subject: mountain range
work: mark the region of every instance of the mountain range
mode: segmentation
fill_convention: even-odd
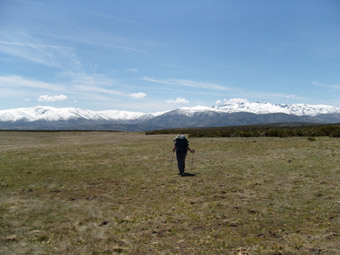
[[[187,107],[168,111],[153,113],[132,112],[112,110],[102,111],[93,111],[85,109],[75,108],[56,108],[48,106],[42,106],[4,110],[0,110],[0,129],[13,130],[107,130],[130,131],[142,131],[158,129],[194,127],[205,127],[232,126],[256,124],[282,123],[295,122],[322,123],[340,123],[340,107],[325,105],[291,104],[276,104],[256,102],[249,102],[244,99],[231,99],[222,104],[210,107],[203,106]]]

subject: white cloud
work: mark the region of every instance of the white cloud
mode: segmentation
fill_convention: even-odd
[[[231,104],[244,103],[248,103],[250,102],[246,99],[240,98],[234,98],[227,100],[228,99],[224,99],[224,103],[227,104]]]
[[[288,95],[287,94],[286,99],[294,99],[296,96],[292,94],[293,95]]]
[[[223,103],[222,102],[221,100],[220,100],[218,100],[214,103],[218,105]]]
[[[54,102],[63,101],[67,100],[67,96],[63,95],[50,96],[46,95],[41,95],[38,99],[38,101],[43,102]]]
[[[183,98],[177,98],[174,100],[166,100],[166,103],[179,104],[188,104],[189,102],[187,99]]]
[[[145,97],[146,95],[146,94],[142,92],[137,92],[139,93],[134,93],[130,94],[130,96],[136,99],[140,99]]]

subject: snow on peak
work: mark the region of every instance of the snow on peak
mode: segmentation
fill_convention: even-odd
[[[93,111],[85,109],[77,108],[57,108],[46,106],[38,106],[36,107],[26,108],[22,108],[6,110],[0,110],[0,121],[17,121],[21,120],[26,121],[35,121],[39,120],[54,121],[62,120],[79,119],[104,120],[131,120],[150,116],[151,115],[139,112],[118,111],[114,110],[100,111]]]
[[[227,113],[246,112],[258,114],[279,113],[294,114],[292,115],[302,116],[306,115],[311,116],[316,116],[321,114],[340,113],[340,107],[335,107],[327,105],[287,104],[273,104],[266,102],[249,102],[248,100],[239,98],[232,98],[234,99],[224,100],[224,102],[218,101],[216,106],[209,107],[205,106],[185,107],[178,109],[175,111],[166,111],[149,114],[138,112],[120,111],[114,110],[98,111],[94,111],[78,108],[56,108],[48,106],[40,106],[28,108],[22,108],[6,110],[0,110],[0,122],[31,121],[36,121],[41,120],[52,121],[78,119],[98,120],[117,121],[145,120],[162,115],[168,112],[172,114],[179,114],[191,117],[195,115],[195,113],[206,113],[208,112]]]
[[[199,106],[191,107],[183,107],[179,109],[176,110],[176,113],[190,117],[194,115],[196,113],[200,112],[215,111],[210,107],[203,106],[197,105]]]
[[[241,112],[248,112],[257,114],[278,113],[283,113],[296,115],[301,116],[305,115],[314,116],[321,114],[340,113],[340,107],[335,107],[327,105],[318,105],[296,104],[289,105],[287,104],[273,104],[266,102],[250,102],[245,99],[236,98],[228,100],[224,100],[224,103],[211,107],[217,111],[228,113]],[[219,103],[223,103],[220,100]]]

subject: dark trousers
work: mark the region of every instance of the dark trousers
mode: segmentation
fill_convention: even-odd
[[[186,152],[184,153],[177,153],[176,151],[176,155],[178,163],[178,169],[181,175],[182,174],[183,174],[185,170],[185,159],[187,154]]]

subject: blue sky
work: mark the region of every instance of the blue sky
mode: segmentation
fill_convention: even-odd
[[[96,0],[0,0],[0,109],[4,109],[45,105],[57,107],[77,107],[95,110],[119,110],[153,112],[200,105],[208,106],[233,98],[243,98],[253,101],[291,104],[295,103],[340,105],[340,1],[336,0],[208,0],[173,0],[169,1],[149,0]]]

